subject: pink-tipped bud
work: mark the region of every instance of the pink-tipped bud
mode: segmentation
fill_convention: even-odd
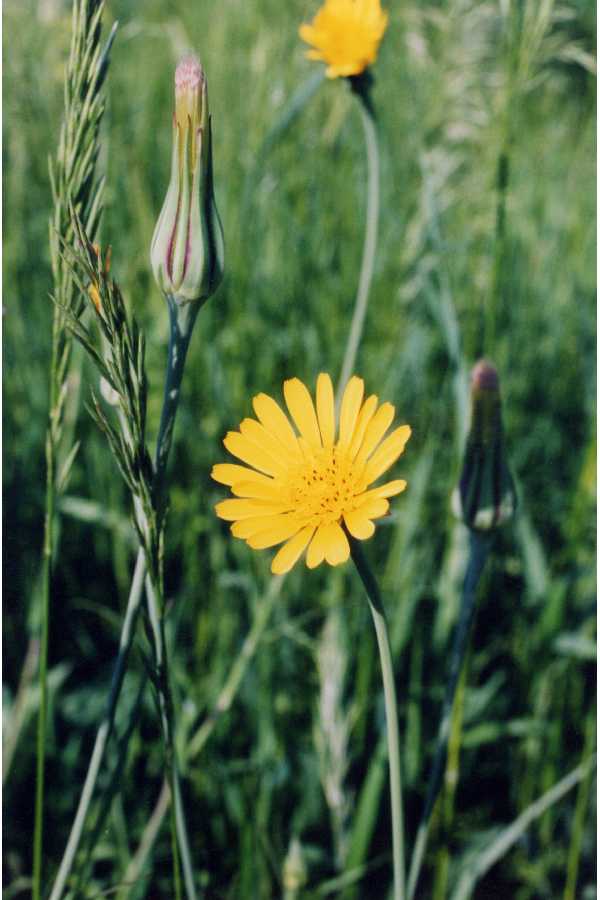
[[[204,71],[196,56],[186,56],[179,64],[175,73],[175,110],[173,120],[173,148],[171,178],[166,198],[153,237],[151,249],[151,261],[156,280],[163,291],[180,303],[207,299],[216,289],[222,278],[224,253],[223,234],[213,193],[211,126],[208,105],[207,84]]]
[[[463,464],[459,483],[453,494],[452,501],[453,510],[471,529],[486,530],[499,526],[511,518],[516,508],[516,493],[505,456],[503,436],[499,378],[496,368],[486,360],[480,360],[474,367],[471,374],[471,422],[464,453]]]
[[[491,363],[484,359],[482,359],[474,365],[471,375],[471,384],[473,390],[486,390],[499,391],[499,380],[497,370]]]
[[[203,84],[205,80],[205,75],[198,58],[191,54],[182,59],[177,66],[175,74],[175,93],[176,99],[185,94],[198,90]]]

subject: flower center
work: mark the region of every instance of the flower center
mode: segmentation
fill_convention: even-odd
[[[290,478],[290,501],[298,518],[307,524],[317,525],[338,522],[344,513],[355,508],[355,497],[359,492],[359,480],[353,466],[353,461],[348,455],[346,450],[334,445],[312,453],[311,458],[300,464]]]

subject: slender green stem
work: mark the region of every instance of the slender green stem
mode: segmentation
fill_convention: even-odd
[[[122,686],[142,600],[147,566],[144,550],[140,547],[138,554],[121,633],[118,654],[115,664],[105,716],[98,730],[84,785],[63,857],[49,900],[60,900],[70,874],[81,839],[85,822],[108,741],[113,731],[116,708]],[[199,305],[195,304],[179,308],[173,298],[167,297],[171,325],[164,399],[156,451],[154,488],[157,496],[163,502],[164,481],[179,398],[180,388],[188,346]]]
[[[112,771],[109,782],[103,792],[93,827],[86,838],[86,845],[84,862],[78,867],[77,874],[71,889],[74,897],[79,897],[84,885],[88,883],[93,853],[101,834],[127,760],[127,753],[130,740],[138,724],[142,702],[147,683],[146,670],[141,670],[136,698],[129,712],[127,726],[123,734],[118,737],[117,749]]]
[[[383,678],[390,776],[394,878],[394,900],[405,900],[404,844],[400,753],[397,706],[392,659],[384,611],[378,586],[358,541],[350,538],[351,554],[366,591],[376,632]]]
[[[181,899],[181,886],[179,864],[180,856],[183,869],[186,891],[188,900],[195,900],[196,896],[188,835],[180,787],[174,732],[174,707],[171,688],[165,629],[164,604],[159,596],[149,574],[146,578],[146,592],[149,616],[154,642],[155,663],[157,672],[157,686],[161,724],[165,743],[167,775],[173,801],[171,805],[171,828],[173,855],[173,868],[176,900]]]
[[[469,559],[463,589],[460,613],[456,628],[451,656],[445,695],[437,738],[437,746],[429,780],[424,810],[418,829],[412,856],[408,881],[408,900],[414,897],[426,848],[431,816],[441,785],[447,754],[452,712],[456,690],[462,665],[467,648],[468,639],[476,608],[477,587],[491,546],[491,537],[471,529]]]
[[[43,825],[47,706],[47,684],[50,586],[52,559],[55,488],[54,443],[50,424],[46,438],[46,492],[41,597],[41,624],[39,670],[39,689],[40,695],[37,734],[36,761],[36,779],[32,894],[33,900],[40,900],[41,896]],[[55,355],[53,351],[52,372],[55,368]]]
[[[157,443],[155,464],[154,490],[157,503],[164,502],[163,496],[167,463],[171,447],[174,425],[180,397],[180,390],[189,344],[193,329],[201,304],[197,302],[179,305],[173,296],[166,295],[169,313],[170,327],[167,367],[163,403]]]
[[[81,838],[85,821],[92,798],[94,789],[107,744],[113,730],[116,707],[126,670],[129,653],[134,636],[136,623],[141,606],[146,565],[144,551],[140,549],[137,559],[119,643],[119,649],[113,673],[107,706],[103,720],[98,730],[85,782],[62,861],[49,900],[59,900],[65,888]]]
[[[146,593],[149,617],[153,636],[159,704],[167,765],[167,772],[173,800],[171,818],[174,881],[176,900],[181,897],[179,862],[181,856],[186,892],[188,900],[196,900],[190,849],[180,785],[174,737],[174,706],[172,697],[165,630],[164,602],[159,587],[148,574],[146,581]],[[199,308],[199,303],[178,304],[174,297],[167,296],[170,322],[170,336],[164,398],[156,454],[156,466],[154,482],[154,505],[160,517],[164,504],[166,466],[172,441],[173,429],[178,405],[180,388],[190,339]]]
[[[146,591],[148,610],[154,645],[154,661],[157,675],[156,683],[161,724],[165,746],[166,768],[172,796],[176,798],[176,785],[178,785],[178,778],[173,731],[173,707],[168,666],[168,658],[164,622],[164,607],[163,598],[159,596],[152,579],[147,575],[146,582]],[[172,804],[171,829],[174,883],[176,900],[181,900],[181,880],[179,864],[180,853],[185,858],[184,846],[186,847],[190,881],[186,878],[186,889],[190,897],[195,897],[186,828],[184,818],[182,822],[182,834],[178,833],[178,823],[175,811],[176,804]]]
[[[483,305],[481,324],[478,355],[495,354],[495,347],[499,321],[504,312],[503,301],[505,278],[506,256],[506,205],[509,182],[510,168],[510,139],[506,125],[507,135],[498,157],[496,176],[496,215],[494,241],[492,282],[487,302]]]
[[[252,626],[245,639],[241,649],[218,695],[212,711],[204,720],[188,743],[186,757],[188,763],[201,752],[221,718],[230,708],[240,687],[249,664],[254,655],[267,626],[277,599],[280,595],[285,576],[276,576],[271,579],[266,595],[259,605]],[[140,877],[147,859],[150,854],[171,800],[168,781],[165,780],[153,812],[144,831],[138,848],[127,868],[122,880],[126,884],[135,884]],[[119,898],[127,896],[126,889]]]
[[[6,735],[2,745],[2,784],[4,785],[9,775],[19,741],[27,720],[28,697],[30,692],[31,686],[37,675],[39,666],[39,650],[40,642],[37,637],[32,636],[29,641],[20,676],[15,700],[10,711],[6,728]]]
[[[440,817],[442,837],[440,850],[438,854],[433,894],[433,900],[443,900],[447,895],[447,887],[450,859],[450,854],[448,844],[454,813],[454,802],[459,773],[460,755],[464,702],[468,665],[468,655],[462,667],[452,712],[448,751],[448,759],[444,779],[444,787],[441,803]]]
[[[581,851],[583,842],[585,819],[587,810],[591,796],[591,787],[592,771],[591,767],[586,776],[580,783],[577,795],[573,824],[571,830],[571,841],[569,849],[567,864],[567,874],[563,900],[575,900]],[[582,764],[592,756],[595,735],[596,715],[590,715],[587,722],[582,759]]]
[[[369,294],[374,268],[378,229],[380,199],[379,194],[379,156],[375,116],[368,89],[363,82],[358,82],[352,86],[359,99],[359,107],[364,133],[367,158],[367,192],[366,223],[360,274],[351,326],[343,360],[337,394],[338,406],[347,382],[352,375],[363,330],[368,304]]]

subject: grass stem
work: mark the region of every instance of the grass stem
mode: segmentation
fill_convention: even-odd
[[[154,659],[157,675],[156,684],[158,695],[159,709],[165,747],[166,767],[172,798],[177,798],[179,792],[177,763],[173,730],[173,704],[170,686],[164,616],[164,601],[159,597],[151,577],[146,577],[146,592],[149,615],[154,643]],[[181,880],[179,862],[181,856],[185,874],[186,888],[189,900],[196,898],[190,861],[189,845],[181,801],[179,797],[179,816],[176,802],[171,804],[171,829],[175,899],[181,900]]]
[[[142,600],[147,567],[144,550],[140,547],[138,554],[120,638],[118,655],[115,664],[105,715],[97,733],[88,770],[71,830],[56,879],[49,900],[60,900],[70,874],[81,839],[85,822],[108,741],[112,733],[117,704],[122,686]],[[161,503],[167,463],[170,450],[187,350],[193,327],[198,311],[198,304],[190,304],[186,307],[178,308],[173,298],[167,298],[170,318],[170,334],[165,392],[157,445],[155,464],[154,490]]]
[[[67,844],[49,900],[60,900],[67,883],[81,839],[85,822],[104,755],[107,743],[113,731],[116,708],[126,670],[129,653],[132,643],[142,598],[146,564],[144,552],[140,548],[138,555],[121,633],[117,658],[115,663],[105,715],[97,733],[88,770]]]
[[[208,741],[221,717],[229,710],[242,683],[245,674],[269,622],[273,609],[281,591],[285,576],[276,576],[271,579],[267,593],[259,604],[252,626],[245,639],[240,651],[219,692],[211,713],[205,718],[188,743],[186,757],[188,763],[197,757]],[[141,876],[148,857],[151,853],[164,817],[169,809],[171,798],[168,780],[165,780],[153,812],[144,831],[137,850],[133,856],[122,879],[127,884],[135,884]],[[118,896],[120,900],[129,895],[125,892]]]
[[[424,810],[418,829],[410,865],[408,884],[408,900],[414,897],[425,853],[431,817],[442,782],[444,768],[446,763],[452,713],[459,676],[467,649],[468,639],[476,608],[476,591],[491,545],[491,540],[488,535],[472,530],[470,534],[470,551],[463,589],[459,619],[456,627],[444,700],[438,733],[436,751],[429,780]]]
[[[50,587],[52,560],[54,511],[55,501],[55,469],[54,462],[55,448],[50,425],[46,437],[46,491],[41,600],[41,624],[39,666],[39,686],[40,696],[37,729],[36,758],[36,782],[33,857],[33,875],[32,896],[33,900],[40,900],[41,894],[43,825],[47,700],[47,685]],[[56,342],[54,339],[51,372],[52,385],[55,381],[55,354]],[[51,396],[51,409],[55,406]]]
[[[591,795],[591,784],[593,769],[590,768],[586,776],[580,783],[578,789],[567,864],[567,877],[564,891],[563,900],[575,900],[580,859],[584,835],[585,818]],[[592,756],[595,735],[596,715],[590,715],[587,721],[582,758],[582,764]]]
[[[468,655],[463,664],[453,706],[448,749],[448,758],[444,778],[444,788],[440,800],[441,845],[437,859],[433,893],[433,900],[445,900],[447,893],[450,858],[449,841],[454,813],[454,804],[456,789],[459,777],[460,757],[464,703],[468,665]]]

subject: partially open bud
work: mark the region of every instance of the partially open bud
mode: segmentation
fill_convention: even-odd
[[[471,376],[471,421],[464,454],[463,465],[459,483],[452,496],[452,511],[471,528],[478,530],[488,530],[501,525],[513,516],[516,506],[516,495],[513,482],[504,454],[500,395],[498,374],[494,366],[486,360],[480,360],[473,368]]]
[[[211,126],[208,105],[206,77],[198,60],[191,55],[180,62],[175,72],[175,113],[173,119],[173,148],[170,185],[155,230],[151,247],[151,262],[155,277],[161,289],[180,303],[207,299],[216,289],[223,275],[224,255],[223,232],[215,202],[213,188]]]

